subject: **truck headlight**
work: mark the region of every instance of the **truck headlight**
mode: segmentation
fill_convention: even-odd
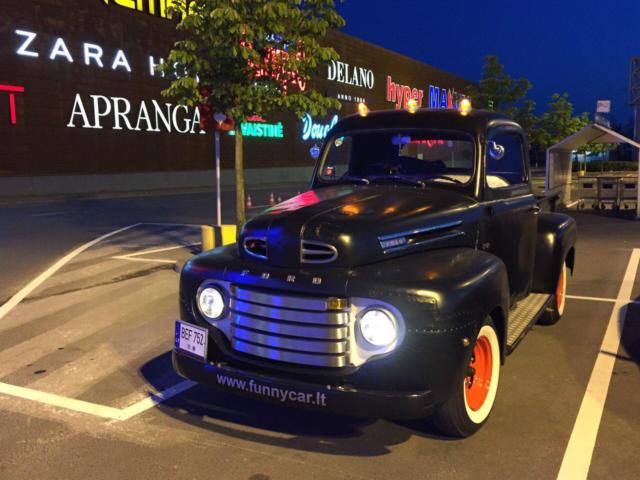
[[[387,310],[379,308],[371,308],[364,313],[359,320],[359,327],[363,338],[370,344],[376,347],[387,347],[397,340],[398,332],[398,325],[396,320],[392,313]]]
[[[199,291],[197,297],[197,302],[200,313],[208,319],[213,320],[219,319],[224,313],[226,305],[225,297],[219,289],[213,286],[207,286]]]

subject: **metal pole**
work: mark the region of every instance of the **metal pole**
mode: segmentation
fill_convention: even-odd
[[[217,129],[215,132],[215,146],[216,168],[216,195],[217,221],[217,225],[220,226],[222,225],[221,200],[221,179],[220,156],[220,133]]]

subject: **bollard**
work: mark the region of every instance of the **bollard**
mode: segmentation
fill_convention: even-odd
[[[205,225],[201,226],[202,238],[202,252],[215,249],[218,246],[222,246],[232,244],[236,242],[237,226],[235,225],[228,225],[214,226]]]
[[[206,225],[201,226],[202,242],[202,252],[206,251],[211,250],[215,248],[215,240],[214,231],[213,227]]]

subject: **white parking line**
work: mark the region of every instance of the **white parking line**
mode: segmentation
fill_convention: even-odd
[[[39,286],[66,264],[74,258],[91,247],[108,238],[133,228],[140,225],[140,222],[111,232],[100,237],[77,248],[59,260],[33,280],[19,291],[13,297],[0,307],[0,319],[7,315],[10,311]]]
[[[186,380],[163,391],[123,409],[119,409],[41,391],[0,382],[0,393],[53,406],[112,420],[126,420],[147,410],[193,387],[196,383]],[[201,227],[196,225],[182,224],[138,223],[110,232],[82,245],[60,259],[19,291],[8,301],[0,307],[0,320],[5,316],[33,291],[70,261],[88,249],[102,241],[133,228],[143,225],[160,226],[172,226]],[[180,246],[152,250],[136,254],[156,253],[184,247]]]
[[[640,259],[640,249],[633,249],[617,298],[614,305],[604,337],[591,374],[563,460],[557,479],[563,480],[581,480],[587,478],[611,380],[616,358],[612,353],[616,354],[619,348],[628,306],[631,301],[631,297]]]
[[[186,380],[174,386],[123,409],[116,408],[93,403],[27,388],[4,383],[0,383],[0,394],[4,394],[61,408],[107,419],[123,421],[127,420],[195,386],[194,382]]]
[[[187,248],[187,247],[201,245],[201,242],[197,242],[188,244],[176,246],[160,248],[149,250],[145,250],[124,255],[116,256],[112,257],[112,259],[125,260],[143,262],[162,263],[175,264],[178,262],[174,260],[159,259],[151,258],[134,258],[142,255],[146,255],[150,254],[163,252]]]

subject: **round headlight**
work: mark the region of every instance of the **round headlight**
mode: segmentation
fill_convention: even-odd
[[[221,291],[214,287],[206,287],[199,292],[198,297],[198,306],[201,313],[206,317],[210,319],[215,320],[222,316],[226,305],[225,299]]]
[[[398,332],[397,322],[391,313],[385,310],[373,308],[365,312],[360,319],[359,324],[361,333],[364,339],[373,346],[380,347],[385,347],[390,345],[396,340]]]

